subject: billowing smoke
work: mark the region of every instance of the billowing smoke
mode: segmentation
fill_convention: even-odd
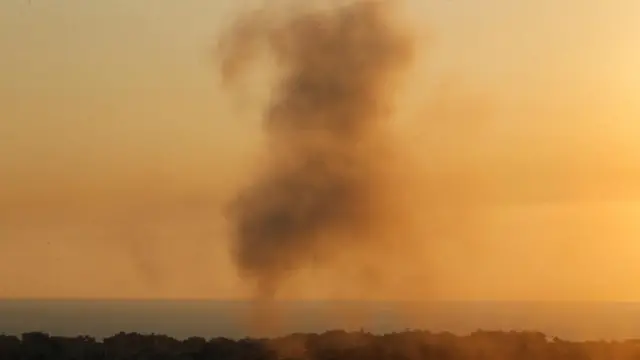
[[[268,21],[255,17],[236,28],[225,38],[223,72],[228,80],[243,72],[243,64],[251,57],[258,46],[266,45],[281,74],[273,90],[269,105],[262,115],[266,139],[266,158],[264,166],[252,183],[234,199],[229,216],[233,228],[235,259],[241,275],[246,279],[255,282],[257,295],[264,298],[274,297],[283,282],[301,268],[328,260],[336,251],[365,250],[377,242],[378,226],[382,220],[380,213],[387,210],[388,183],[384,177],[390,172],[386,167],[393,147],[387,127],[393,111],[394,90],[398,87],[399,77],[412,60],[412,43],[410,37],[400,30],[388,3],[362,1],[328,9],[290,14],[276,21],[274,16]]]

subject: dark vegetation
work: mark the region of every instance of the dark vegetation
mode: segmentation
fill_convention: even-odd
[[[129,359],[170,360],[206,359],[233,360],[296,360],[404,360],[432,359],[445,360],[470,359],[477,360],[547,360],[562,359],[581,360],[592,359],[623,360],[640,359],[640,340],[572,342],[546,336],[538,332],[497,332],[479,331],[465,336],[443,333],[436,334],[422,331],[409,331],[381,335],[359,332],[330,331],[322,334],[295,334],[273,339],[248,339],[235,340],[224,338],[205,339],[195,337],[180,341],[164,335],[145,335],[134,333],[120,333],[101,341],[85,336],[72,338],[51,336],[38,332],[26,333],[19,337],[0,335],[0,360],[53,359],[103,359],[124,360]]]

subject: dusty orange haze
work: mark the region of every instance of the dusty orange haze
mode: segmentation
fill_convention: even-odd
[[[152,7],[142,1],[119,1],[88,5],[80,1],[26,5],[14,0],[0,4],[0,52],[5,54],[0,63],[0,116],[0,297],[179,298],[236,298],[248,295],[228,258],[225,225],[220,208],[245,181],[260,151],[259,114],[268,93],[269,68],[256,68],[241,104],[220,89],[210,51],[223,24],[244,9],[234,4],[160,1]],[[566,1],[561,6],[549,0],[513,5],[512,1],[422,3],[409,1],[409,23],[417,39],[418,60],[407,73],[408,82],[399,101],[394,131],[407,155],[405,192],[409,194],[412,225],[401,233],[411,245],[401,271],[391,262],[387,271],[407,278],[383,290],[402,298],[577,300],[639,300],[640,290],[633,286],[640,273],[639,222],[640,218],[638,97],[640,53],[635,45],[640,5],[632,1]],[[336,277],[329,272],[304,273],[292,281],[284,296],[319,298],[368,295],[336,292]],[[477,210],[471,215],[442,211],[452,201]],[[415,279],[428,283],[416,290]]]

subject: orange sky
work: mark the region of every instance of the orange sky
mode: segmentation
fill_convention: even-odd
[[[221,206],[243,181],[259,149],[258,113],[269,91],[258,68],[247,93],[249,106],[224,94],[218,82],[211,49],[220,30],[244,6],[242,2],[193,0],[148,2],[140,0],[37,2],[9,0],[0,3],[0,178],[0,297],[237,297],[245,294],[226,252],[226,238]],[[428,2],[407,0],[416,34],[420,58],[413,69],[397,117],[397,130],[424,174],[466,174],[473,191],[489,205],[477,228],[479,249],[454,242],[443,244],[433,265],[441,297],[507,299],[640,299],[640,291],[631,286],[640,274],[637,224],[640,219],[639,153],[640,53],[637,45],[639,2],[630,0],[534,1],[485,0]],[[298,292],[326,297],[328,288],[305,289],[301,284]],[[420,219],[423,209],[416,204],[415,216]]]

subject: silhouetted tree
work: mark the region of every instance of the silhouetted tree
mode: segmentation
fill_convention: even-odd
[[[146,335],[135,333],[119,333],[100,342],[88,336],[70,337],[58,337],[39,332],[24,333],[21,337],[0,335],[0,360],[205,360],[412,360],[640,360],[640,341],[634,340],[615,342],[600,341],[574,342],[554,338],[550,340],[544,334],[537,332],[518,332],[478,331],[466,336],[459,336],[449,333],[436,334],[424,331],[410,331],[380,335],[375,335],[361,331],[350,333],[338,330],[317,334],[297,334],[271,339],[254,339],[248,338],[237,340],[222,338],[207,339],[194,337],[180,341],[167,336],[154,334]]]

